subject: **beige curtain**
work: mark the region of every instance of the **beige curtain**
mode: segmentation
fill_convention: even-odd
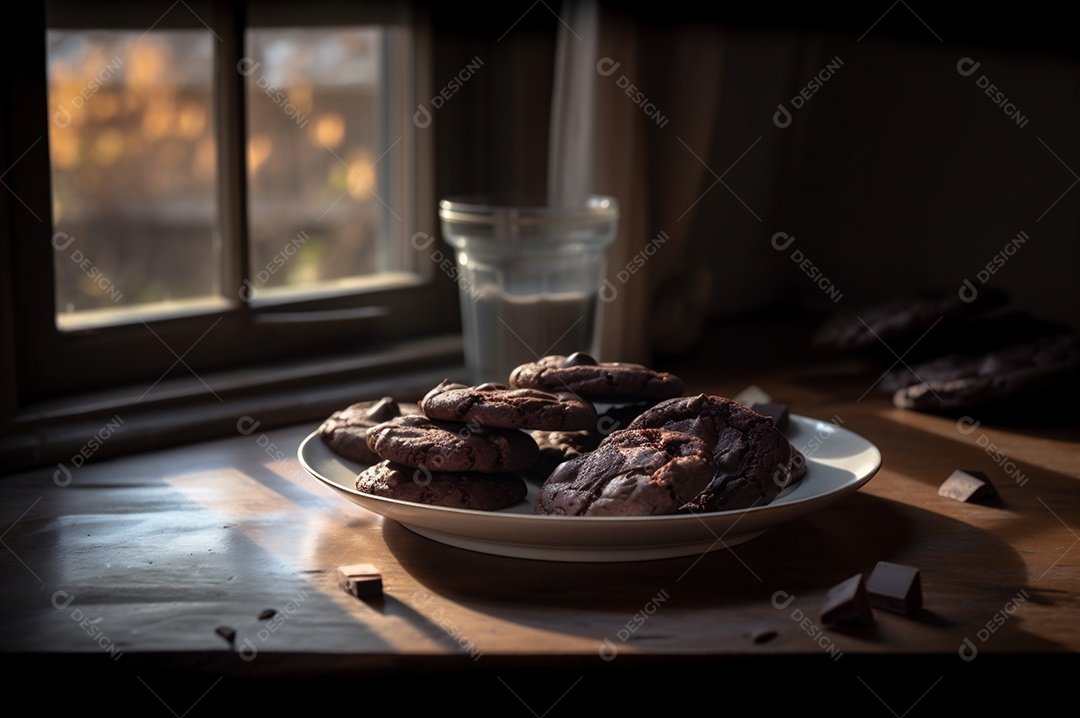
[[[716,172],[706,167],[720,98],[721,44],[716,28],[682,25],[659,28],[642,25],[632,16],[603,9],[592,2],[569,2],[561,8],[552,107],[548,185],[549,197],[556,201],[592,192],[616,196],[622,212],[617,242],[608,250],[608,264],[601,357],[605,360],[648,362],[655,351],[675,352],[693,346],[708,308],[713,275],[707,262],[695,261],[691,232],[696,204],[717,181]]]

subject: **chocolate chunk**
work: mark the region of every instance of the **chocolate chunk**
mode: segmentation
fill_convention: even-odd
[[[275,609],[268,609],[270,608],[262,610],[258,616],[258,620],[267,620],[274,617],[277,613]]]
[[[220,626],[215,629],[215,632],[222,637],[232,645],[235,643],[236,630],[228,626]]]
[[[821,619],[823,623],[830,624],[852,623],[870,626],[874,622],[872,610],[865,581],[862,574],[858,574],[829,589],[821,608]]]
[[[579,366],[594,366],[598,365],[596,359],[589,355],[582,352],[575,352],[561,362],[560,367],[565,368]]]
[[[1000,497],[986,474],[981,472],[968,470],[955,470],[943,484],[938,489],[939,495],[962,502],[995,503],[1000,502]]]
[[[879,561],[867,582],[866,586],[872,606],[895,613],[910,614],[919,609],[922,605],[921,579],[919,570],[909,566]]]
[[[377,422],[382,422],[393,418],[399,415],[399,407],[396,401],[389,397],[384,397],[367,411],[367,418],[372,421]]]
[[[745,406],[749,407],[756,403],[764,404],[773,401],[772,397],[760,387],[756,385],[750,385],[731,398],[735,401]]]
[[[778,636],[778,632],[773,629],[760,629],[751,634],[751,638],[755,644],[762,644],[772,640]]]
[[[341,588],[355,597],[364,597],[381,595],[383,590],[381,574],[373,564],[357,564],[338,567],[338,581]]]
[[[755,402],[750,407],[753,411],[771,418],[775,426],[782,431],[786,431],[789,423],[789,413],[786,405],[776,402]]]

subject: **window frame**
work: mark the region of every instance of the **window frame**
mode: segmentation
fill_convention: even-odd
[[[214,101],[218,145],[219,225],[224,247],[222,297],[241,298],[226,309],[105,327],[92,327],[64,332],[56,328],[51,182],[48,143],[48,103],[45,32],[48,27],[146,27],[141,21],[161,8],[117,0],[103,3],[47,2],[40,0],[31,7],[31,22],[4,31],[8,73],[0,93],[3,181],[0,216],[5,228],[0,273],[10,291],[0,325],[2,332],[4,415],[9,420],[28,404],[123,386],[149,387],[180,360],[198,377],[225,370],[341,355],[375,355],[405,341],[461,331],[455,286],[434,270],[430,257],[417,256],[421,270],[413,283],[316,297],[246,302],[239,295],[248,270],[246,142],[246,77],[235,69],[244,52],[244,30],[250,26],[319,26],[396,23],[407,29],[415,43],[415,52],[399,52],[414,59],[412,87],[396,95],[397,106],[384,108],[403,133],[401,146],[409,155],[401,175],[385,180],[411,204],[397,213],[405,226],[398,228],[398,242],[420,230],[435,235],[433,138],[410,121],[409,106],[429,85],[430,28],[419,13],[407,12],[401,3],[306,2],[301,8],[278,1],[189,2],[192,12],[172,10],[153,27],[209,27],[221,40],[215,56]],[[46,21],[46,4],[62,5],[68,22],[50,25]],[[214,390],[201,378],[203,400],[213,400]]]

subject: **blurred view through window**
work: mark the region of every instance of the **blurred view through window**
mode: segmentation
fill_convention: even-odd
[[[386,129],[386,88],[381,29],[373,28],[248,28],[244,55],[236,70],[245,77],[248,238],[228,238],[219,222],[218,132],[214,102],[215,53],[219,42],[210,30],[49,30],[47,38],[50,109],[53,113],[49,134],[52,175],[57,321],[61,329],[95,322],[128,321],[151,310],[224,305],[238,300],[222,272],[227,241],[248,241],[247,297],[354,287],[378,275],[407,268],[395,265],[388,226],[396,216],[387,196],[389,156],[394,148]]]
[[[256,292],[341,282],[392,269],[383,237],[384,215],[390,211],[379,185],[381,172],[375,167],[381,153],[391,150],[380,143],[385,132],[379,107],[388,99],[381,96],[381,33],[374,29],[297,29],[264,28],[247,30],[247,58],[239,66],[247,76],[249,219]]]
[[[49,135],[52,176],[57,319],[61,328],[82,313],[112,313],[127,308],[210,297],[220,294],[220,245],[217,228],[217,148],[213,123],[213,35],[208,31],[181,30],[153,32],[49,30],[47,35],[50,108],[53,112]]]

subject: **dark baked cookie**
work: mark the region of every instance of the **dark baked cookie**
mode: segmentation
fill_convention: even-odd
[[[976,357],[950,356],[912,367],[916,383],[897,389],[893,396],[893,404],[900,408],[924,411],[942,411],[981,406],[1040,392],[1076,381],[1080,370],[1080,346],[1075,337],[1063,334],[1029,343],[1001,348]],[[906,383],[905,373],[891,378],[896,383]]]
[[[1070,330],[1062,325],[1037,319],[1026,313],[1011,313],[997,316],[974,318],[950,328],[947,332],[932,332],[910,352],[904,355],[904,361],[893,368],[878,382],[877,389],[889,397],[899,390],[926,381],[945,382],[975,374],[983,357],[1021,345],[1037,345],[1054,337],[1071,334]]]
[[[953,354],[908,366],[906,364],[890,371],[879,382],[878,389],[886,395],[891,396],[904,388],[918,384],[923,381],[932,382],[946,382],[958,379],[974,373],[971,358]]]
[[[792,445],[792,454],[790,466],[777,466],[774,470],[774,475],[773,479],[779,486],[784,487],[801,479],[805,476],[807,468],[807,461],[805,456]],[[785,432],[790,424],[790,415],[786,405],[773,401],[760,403],[754,403],[749,406],[752,410],[769,418],[780,431]]]
[[[685,388],[682,380],[670,373],[655,371],[639,364],[611,362],[598,362],[591,356],[581,353],[574,353],[568,357],[557,355],[547,356],[535,362],[522,365],[513,370],[510,377],[510,386],[514,388],[528,388],[556,392],[570,392],[588,398],[611,397],[647,397],[661,399],[679,396]]]
[[[782,488],[800,480],[806,475],[807,469],[807,460],[804,454],[792,445],[792,455],[790,464],[786,467],[777,465],[774,469],[773,481]]]
[[[971,301],[965,301],[957,291],[903,297],[880,305],[836,314],[824,323],[815,334],[813,341],[817,347],[838,351],[857,350],[880,347],[883,341],[890,348],[893,342],[906,338],[917,339],[932,327],[944,328],[955,322],[1004,305],[1008,301],[1005,292],[988,287],[982,287]],[[897,352],[903,352],[908,346],[891,347]]]
[[[696,396],[669,399],[646,411],[631,424],[630,429],[661,428],[689,433],[702,439],[708,447],[717,466],[715,474],[706,489],[686,507],[694,511],[719,511],[766,505],[799,474],[793,463],[793,448],[784,434],[773,425],[773,420],[729,399],[701,394]]]
[[[430,418],[445,421],[461,422],[496,428],[556,430],[570,431],[590,429],[596,427],[597,417],[595,409],[590,403],[568,393],[552,393],[534,389],[511,389],[499,384],[484,384],[472,387],[445,380],[427,394],[420,403],[421,411]]]
[[[421,415],[399,417],[372,427],[367,433],[367,442],[370,449],[383,459],[411,467],[424,467],[432,471],[451,472],[461,471],[489,473],[522,471],[533,465],[539,456],[537,444],[530,435],[520,430],[496,429],[459,423],[437,421]]]
[[[513,506],[523,500],[527,493],[527,487],[520,475],[513,473],[431,472],[421,468],[407,467],[383,460],[360,473],[356,481],[357,490],[366,494],[416,503],[456,508],[493,511]]]
[[[607,397],[602,398],[598,397],[593,403],[598,413],[597,429],[605,436],[617,430],[627,428],[634,419],[648,409],[653,407],[660,400],[652,399],[645,401],[638,401],[611,403]]]
[[[539,456],[532,466],[525,471],[527,475],[542,482],[547,479],[559,464],[594,450],[606,436],[597,431],[576,431],[572,432],[554,431],[533,431],[531,434],[539,448]]]
[[[789,425],[790,418],[787,406],[778,402],[771,402],[754,403],[750,405],[751,409],[756,412],[772,419],[775,426],[782,431],[786,431]]]
[[[621,516],[662,515],[675,513],[700,493],[713,477],[716,467],[707,444],[697,437],[682,432],[659,429],[618,430],[609,436],[593,451],[559,465],[540,489],[534,507],[536,514],[578,516]]]
[[[319,428],[320,436],[330,449],[340,456],[359,463],[373,464],[378,462],[382,459],[369,448],[366,440],[367,430],[376,425],[401,415],[414,415],[420,413],[414,404],[399,403],[388,396],[378,400],[365,401],[354,404],[341,411],[334,412]]]

